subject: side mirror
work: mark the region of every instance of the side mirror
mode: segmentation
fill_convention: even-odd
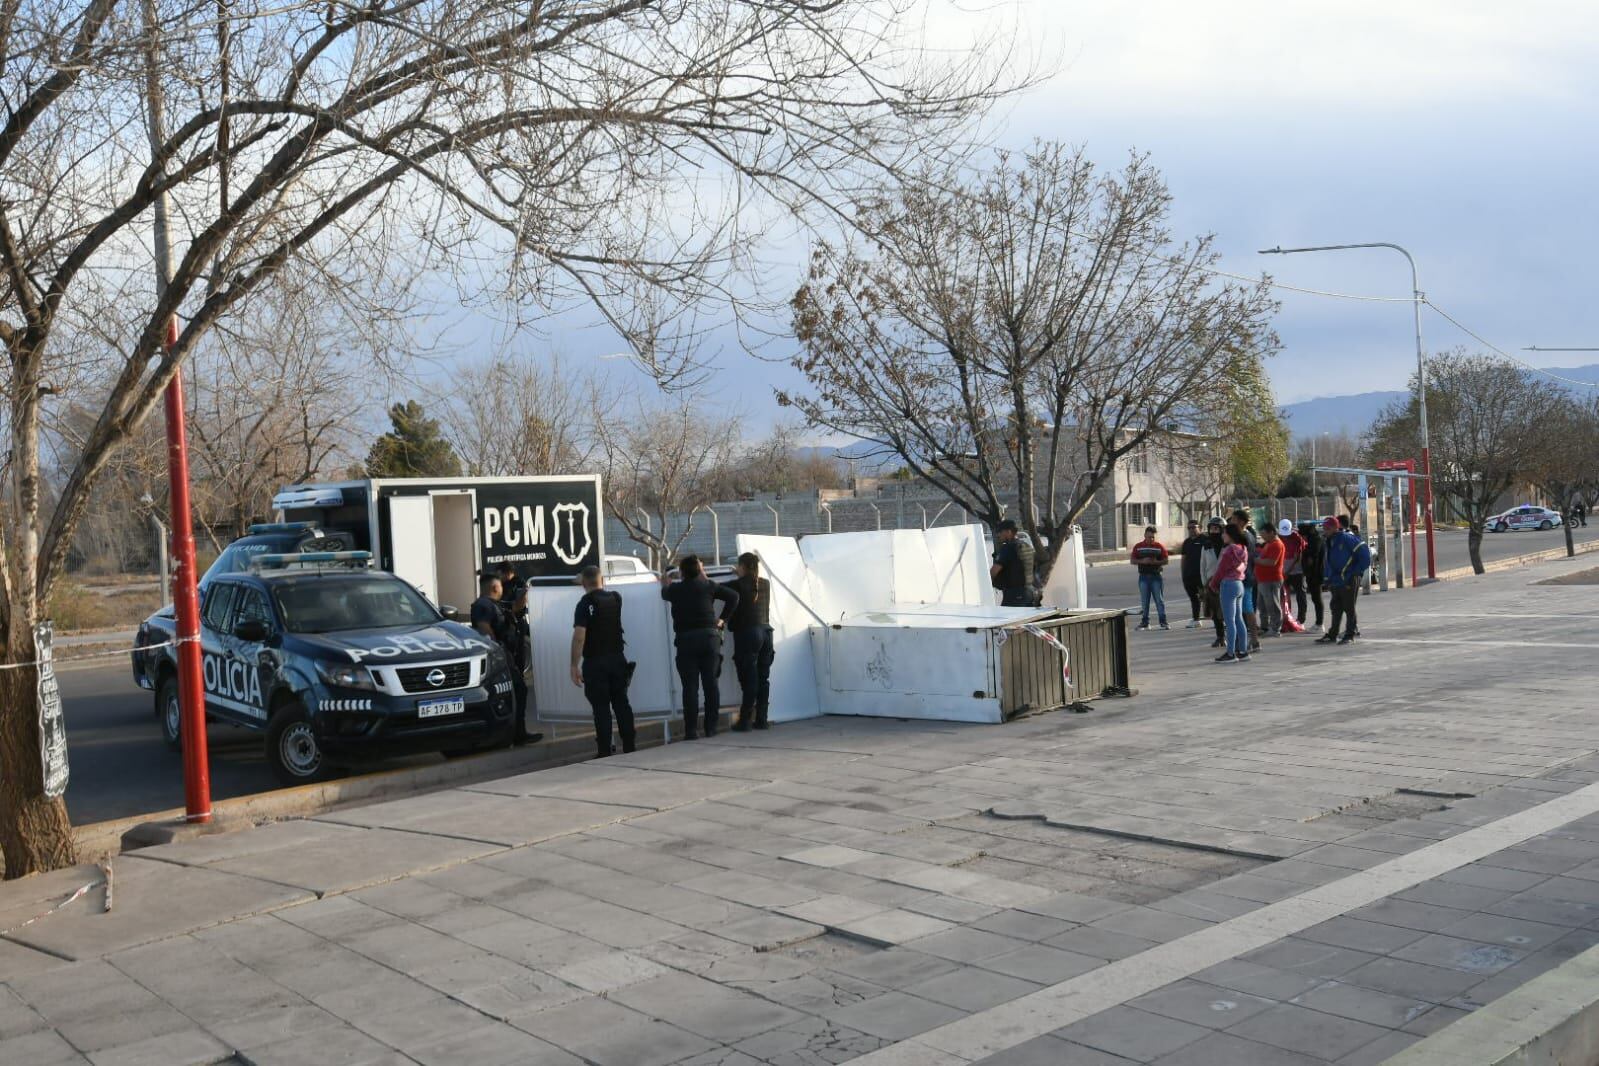
[[[439,609],[441,616],[448,621],[458,621],[460,616],[460,611],[455,606],[449,605],[442,605]]]
[[[252,643],[260,643],[266,641],[270,636],[272,631],[267,623],[258,619],[250,619],[239,622],[234,628],[233,635],[238,639]]]

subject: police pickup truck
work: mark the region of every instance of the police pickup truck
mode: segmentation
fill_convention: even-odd
[[[441,613],[410,585],[394,575],[366,569],[368,552],[255,553],[249,570],[211,574],[202,596],[201,641],[206,716],[265,733],[266,759],[278,778],[289,785],[317,780],[334,764],[405,754],[437,752],[453,755],[508,742],[513,728],[514,701],[509,661],[496,643],[455,620],[450,607]],[[154,708],[167,744],[175,749],[181,744],[174,616],[162,611],[140,625],[132,655],[135,682],[155,694]]]

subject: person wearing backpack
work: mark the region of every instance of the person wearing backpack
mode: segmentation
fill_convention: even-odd
[[[1034,573],[1035,551],[1030,541],[1019,535],[1017,522],[1005,518],[995,528],[996,545],[990,570],[992,587],[1001,591],[1001,606],[1031,607],[1037,605],[1034,589]]]
[[[1334,517],[1324,520],[1323,531],[1326,538],[1323,569],[1324,581],[1329,590],[1331,615],[1327,631],[1317,643],[1347,645],[1353,643],[1358,636],[1357,606],[1363,577],[1371,565],[1370,547],[1354,531],[1342,529]]]

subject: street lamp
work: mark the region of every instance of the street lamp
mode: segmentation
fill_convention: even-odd
[[[1388,242],[1368,242],[1362,243],[1290,248],[1277,247],[1260,250],[1258,254],[1290,254],[1326,251],[1383,248],[1395,250],[1405,257],[1411,269],[1417,367],[1418,425],[1420,438],[1423,481],[1423,510],[1428,560],[1428,579],[1436,580],[1432,485],[1426,389],[1426,372],[1421,330],[1421,308],[1425,298],[1420,288],[1414,259],[1404,247]]]
[[[1313,433],[1310,437],[1310,445],[1312,464],[1311,472],[1312,492],[1312,500],[1313,508],[1317,507],[1318,490],[1316,473],[1317,461],[1316,452],[1318,435]],[[1319,436],[1330,436],[1330,431],[1322,431]]]

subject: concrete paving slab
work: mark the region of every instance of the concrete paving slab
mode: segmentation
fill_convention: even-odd
[[[714,1048],[713,1042],[605,999],[591,997],[571,1004],[535,1013],[516,1020],[516,1026],[575,1055],[583,1061],[601,1066],[664,1066]]]
[[[309,819],[296,819],[262,825],[246,831],[199,836],[188,840],[139,849],[136,853],[140,859],[158,860],[189,866],[209,866],[222,861],[251,856],[287,848],[313,847],[330,842],[344,842],[361,831],[357,828]]]
[[[643,808],[660,811],[711,799],[721,799],[754,789],[764,784],[763,780],[689,772],[676,772],[653,765],[648,766],[612,767],[592,770],[586,774],[570,774],[561,779],[551,779],[546,771],[539,771],[500,780],[464,786],[465,791],[522,798],[539,797]]]
[[[558,837],[575,831],[618,822],[645,812],[648,808],[537,797],[510,797],[460,789],[319,816],[317,820],[334,824],[405,830],[508,846],[520,846]]]
[[[88,959],[241,918],[266,913],[315,898],[309,890],[239,873],[184,867],[127,856],[115,861],[114,909],[106,914],[100,906],[64,908],[49,918],[10,934],[13,941],[67,959]]]
[[[227,873],[270,881],[320,896],[342,892],[455,865],[502,850],[500,845],[380,828],[367,828],[358,836],[338,834],[321,843],[220,860],[205,868],[205,873]]]

